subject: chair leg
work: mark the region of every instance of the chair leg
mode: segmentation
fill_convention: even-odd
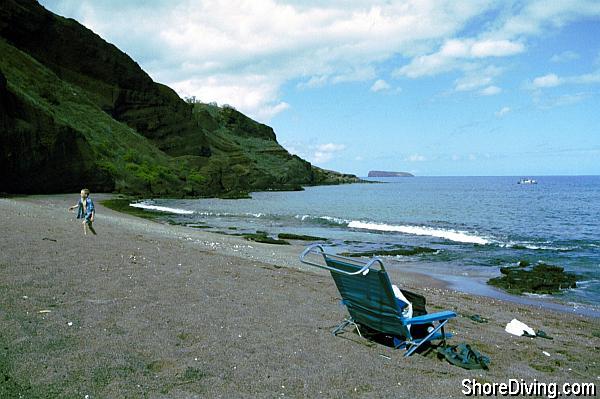
[[[363,337],[360,330],[359,325],[353,322],[351,323],[354,325],[359,336],[359,337],[363,338]]]
[[[356,326],[356,325],[352,319],[344,319],[344,321],[333,330],[332,333],[335,337],[336,336],[342,332],[348,325],[352,324]]]
[[[436,332],[444,327],[444,326],[448,321],[449,320],[444,320],[424,338],[419,341],[419,343],[409,343],[409,345],[412,345],[404,355],[404,357],[407,357],[413,354],[421,345],[429,340]]]
[[[406,347],[408,341],[404,340],[400,340],[399,338],[395,337],[393,338],[394,348],[397,349],[402,349]]]

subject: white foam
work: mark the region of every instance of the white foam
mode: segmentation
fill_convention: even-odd
[[[596,284],[600,282],[600,280],[596,279],[590,279],[592,280],[588,280],[578,281],[577,280],[576,285],[578,288],[582,288],[587,287],[587,286]]]
[[[307,220],[313,220],[317,221],[320,220],[324,220],[333,224],[345,225],[346,224],[350,223],[350,220],[342,219],[341,218],[324,215],[325,216],[315,216],[306,214],[302,215],[298,214],[294,216],[296,219],[300,219],[303,222]]]
[[[537,245],[521,242],[517,242],[511,241],[507,243],[499,244],[500,247],[507,248],[512,248],[516,247],[519,248],[521,247],[526,249],[535,250],[543,250],[560,251],[564,252],[576,250],[576,247],[558,247],[542,245]]]
[[[526,245],[524,246],[528,249],[537,250],[545,250],[560,251],[564,252],[569,251],[573,251],[574,249],[575,248],[567,247],[562,247],[542,246],[530,245]]]
[[[245,213],[246,216],[252,216],[256,218],[260,218],[264,216],[266,216],[266,214],[262,213]]]
[[[488,244],[491,242],[484,238],[464,232],[452,230],[439,229],[423,226],[392,225],[357,221],[351,221],[347,226],[351,228],[380,231],[395,232],[417,235],[430,236],[442,238],[453,241],[459,242],[479,244]]]
[[[335,223],[340,224],[345,224],[350,222],[350,221],[343,219],[335,217],[327,216],[320,216],[319,219],[326,220],[326,221]]]
[[[135,203],[129,204],[129,206],[139,208],[157,211],[170,213],[181,214],[192,214],[195,212],[193,211],[183,209],[160,206],[147,204],[142,202],[143,203]]]
[[[524,291],[523,295],[526,296],[534,298],[550,298],[551,296],[552,295],[546,294],[542,294],[525,292]]]

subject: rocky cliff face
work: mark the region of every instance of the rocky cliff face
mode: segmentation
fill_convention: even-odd
[[[102,191],[113,191],[115,182],[103,170],[94,168],[94,162],[90,158],[93,153],[89,144],[81,134],[68,126],[55,123],[52,113],[23,100],[9,89],[5,76],[0,71],[0,169],[2,173],[0,177],[0,191],[31,193],[49,193],[57,191],[56,186],[65,191],[78,191],[84,181]]]
[[[0,191],[17,192],[52,192],[73,191],[85,185],[96,191],[116,191],[149,195],[221,195],[268,189],[292,189],[304,185],[340,182],[339,176],[314,169],[308,162],[290,154],[277,143],[275,134],[270,127],[256,122],[233,109],[185,103],[168,87],[154,82],[130,57],[75,21],[54,15],[32,0],[4,0],[0,5],[0,73],[0,146],[0,165],[5,172],[0,177]],[[356,181],[356,177],[346,177],[343,182]]]

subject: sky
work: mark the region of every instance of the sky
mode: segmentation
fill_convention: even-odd
[[[258,0],[41,0],[41,4],[57,14],[72,17],[127,53],[156,81],[169,85],[182,97],[194,96],[201,101],[230,105],[274,129],[283,147],[323,168],[365,176],[369,170],[405,171],[424,176],[473,175],[506,175],[519,176],[600,174],[600,0],[513,1],[509,0],[410,0],[394,1],[334,0],[330,1]]]

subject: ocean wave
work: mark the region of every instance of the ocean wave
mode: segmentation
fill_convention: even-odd
[[[200,216],[219,217],[239,217],[243,218],[245,217],[262,218],[269,215],[262,213],[236,213],[222,212],[200,211],[196,211],[195,213]]]
[[[559,246],[537,245],[528,243],[514,242],[509,242],[507,243],[499,244],[500,247],[516,249],[542,250],[565,252],[573,251],[577,249],[576,247]]]
[[[528,297],[539,298],[551,298],[551,295],[547,294],[543,294],[535,293],[524,292],[523,295]]]
[[[153,205],[142,202],[140,203],[132,203],[128,205],[132,207],[145,209],[163,212],[170,213],[181,214],[185,214],[187,215],[195,213],[193,211],[177,208],[173,208],[161,206]]]
[[[342,226],[346,226],[352,221],[344,219],[325,215],[323,216],[316,216],[305,214],[303,215],[295,215],[294,217],[302,221],[303,222],[307,221],[312,222],[327,224]]]
[[[576,281],[577,288],[585,288],[591,285],[595,285],[599,283],[600,283],[600,280],[596,279],[593,279],[589,280]]]
[[[447,229],[439,229],[423,226],[397,225],[392,225],[368,222],[356,221],[352,221],[347,225],[351,228],[377,231],[396,232],[415,235],[430,236],[446,239],[452,241],[485,245],[491,243],[491,241],[485,238],[465,232]]]

